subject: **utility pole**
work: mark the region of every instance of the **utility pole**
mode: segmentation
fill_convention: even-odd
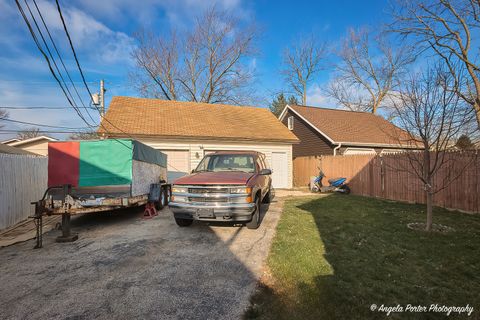
[[[105,113],[104,94],[105,92],[104,86],[104,79],[100,80],[100,114],[101,118],[103,118]]]

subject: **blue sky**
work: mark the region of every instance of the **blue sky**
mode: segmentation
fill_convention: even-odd
[[[219,0],[215,1],[189,0],[143,0],[139,1],[119,0],[78,0],[74,1],[60,1],[77,52],[91,90],[97,92],[100,79],[105,79],[107,90],[107,103],[112,95],[139,95],[131,87],[128,75],[134,66],[129,54],[136,44],[131,35],[141,27],[161,33],[173,28],[178,29],[189,28],[195,15],[212,6],[227,10],[238,17],[244,24],[255,23],[261,28],[262,34],[258,41],[259,54],[254,59],[257,77],[255,84],[260,94],[266,99],[271,99],[271,95],[286,88],[280,74],[282,50],[303,35],[312,33],[336,46],[349,28],[367,27],[377,28],[384,23],[388,2],[379,0],[363,1],[266,1]],[[36,107],[28,110],[8,109],[10,119],[66,127],[85,127],[73,110],[69,109],[67,102],[49,71],[45,62],[36,48],[24,22],[13,0],[0,0],[0,107]],[[84,100],[88,101],[85,88],[81,86],[79,75],[75,68],[54,2],[50,0],[36,0],[46,19],[47,23]],[[333,68],[328,65],[318,76],[309,88],[307,101],[309,105],[335,107],[322,93],[320,88],[327,83]],[[6,134],[2,130],[16,130],[29,126],[8,123],[0,130],[0,141],[16,134]],[[48,109],[44,107],[57,107],[63,109]]]

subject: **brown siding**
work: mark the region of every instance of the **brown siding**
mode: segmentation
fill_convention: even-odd
[[[296,115],[289,110],[288,110],[283,120],[284,125],[288,127],[287,121],[290,116],[294,116],[294,123],[293,132],[300,140],[300,144],[293,144],[293,157],[306,156],[329,155],[333,155],[333,146],[329,143],[327,139],[313,129],[304,121]]]

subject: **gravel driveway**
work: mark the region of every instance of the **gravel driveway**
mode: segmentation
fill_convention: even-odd
[[[79,241],[63,244],[53,242],[60,231],[51,231],[44,236],[44,249],[33,250],[34,240],[0,249],[0,307],[1,319],[239,319],[248,305],[248,299],[263,271],[263,267],[283,204],[282,200],[276,201],[262,210],[266,213],[260,228],[255,230],[229,225],[213,226],[197,222],[187,228],[177,227],[168,209],[162,210],[158,216],[150,220],[141,219],[142,212],[137,209],[109,214],[84,215],[72,219],[73,230],[79,233]]]

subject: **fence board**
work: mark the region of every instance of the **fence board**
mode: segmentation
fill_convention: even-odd
[[[425,203],[425,196],[423,183],[419,179],[411,170],[410,163],[406,155],[399,153],[379,156],[368,155],[329,156],[313,157],[298,157],[293,160],[294,174],[294,185],[298,187],[308,185],[311,176],[317,175],[320,167],[326,175],[326,179],[339,176],[347,178],[353,194],[414,203]],[[434,195],[434,205],[471,212],[480,212],[480,156],[475,152],[447,152],[444,159],[450,165],[444,165],[436,175],[434,183],[435,188],[445,185],[444,180],[451,176],[458,176],[442,190]]]
[[[0,230],[7,228],[25,219],[29,216],[34,214],[34,207],[29,203],[40,199],[47,186],[47,158],[27,155],[0,154]]]

